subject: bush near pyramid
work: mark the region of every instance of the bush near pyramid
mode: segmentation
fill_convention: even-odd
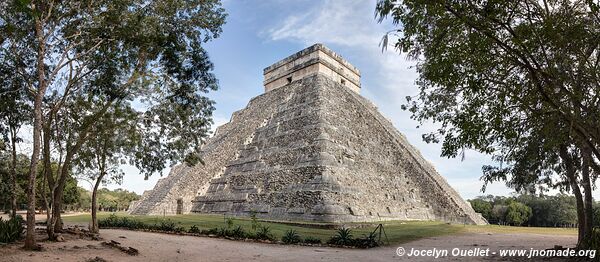
[[[234,113],[229,123],[220,126],[203,148],[202,157],[205,164],[192,167],[177,166],[137,203],[129,211],[133,214],[156,214],[205,213],[247,216],[253,213],[262,218],[274,220],[296,220],[326,222],[343,222],[397,220],[438,220],[455,223],[486,224],[485,220],[464,201],[391,123],[379,113],[374,105],[360,95],[360,75],[358,70],[325,46],[317,43],[265,69],[265,93],[250,100],[246,108]]]

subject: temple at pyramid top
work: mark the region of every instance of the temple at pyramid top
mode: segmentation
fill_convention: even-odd
[[[318,43],[300,51],[264,69],[264,82],[265,92],[284,86],[294,81],[318,74],[328,77],[335,81],[340,83],[356,93],[360,93],[360,74],[359,70],[330,49],[322,44]]]

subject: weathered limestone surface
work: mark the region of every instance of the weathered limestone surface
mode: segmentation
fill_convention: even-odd
[[[256,211],[259,217],[277,220],[301,220],[326,222],[375,221],[392,219],[439,220],[456,223],[485,224],[485,220],[464,201],[391,123],[381,115],[373,104],[359,95],[354,84],[361,84],[357,81],[352,85],[323,71],[317,71],[283,85],[268,89],[266,93],[252,99],[245,109],[235,112],[230,122],[218,128],[215,136],[209,140],[204,148],[202,157],[206,164],[193,167],[176,166],[167,178],[163,179],[131,209],[133,214],[177,214],[177,200],[181,198],[179,210],[183,212],[211,213],[244,216]],[[314,66],[303,62],[316,51],[325,49],[313,46],[279,62],[265,70],[265,79],[276,79],[266,75],[286,64]],[[279,70],[276,75],[286,75],[299,69],[291,65],[288,71]],[[341,65],[347,63],[338,56],[336,60]]]
[[[277,88],[286,85],[290,82],[317,74],[325,75],[333,80],[341,83],[356,93],[360,93],[360,73],[358,69],[353,66],[332,50],[321,44],[315,44],[292,55],[264,69],[264,81],[265,93]]]

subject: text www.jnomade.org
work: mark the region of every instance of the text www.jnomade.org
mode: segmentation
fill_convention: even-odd
[[[525,257],[529,258],[540,257],[587,257],[591,259],[595,258],[596,250],[577,250],[569,248],[563,249],[513,249],[501,249],[496,251],[492,251],[488,248],[475,248],[467,249],[463,248],[441,249],[436,248],[424,249],[418,249],[412,248],[407,250],[401,246],[396,249],[396,254],[399,256],[414,257],[428,257],[432,258],[453,257],[486,257],[490,256],[511,257]]]

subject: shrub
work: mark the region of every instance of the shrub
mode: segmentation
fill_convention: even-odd
[[[223,227],[221,228],[219,228],[216,234],[217,236],[222,237],[228,236],[230,233],[228,232],[229,230]]]
[[[234,224],[234,220],[233,217],[228,217],[225,222],[228,229],[232,228]]]
[[[379,244],[376,239],[377,235],[375,232],[372,232],[368,235],[363,236],[365,237],[355,239],[353,245],[354,246],[360,248],[371,248],[379,246]]]
[[[300,242],[301,240],[300,236],[295,230],[291,229],[287,231],[286,232],[282,237],[282,242],[285,244],[295,244]]]
[[[241,226],[238,225],[235,229],[231,230],[228,233],[230,234],[227,236],[240,239],[242,238],[245,238],[247,234],[246,233]]]
[[[200,231],[201,234],[210,235],[218,235],[219,231],[219,228],[210,228],[212,229],[204,230]]]
[[[142,222],[132,218],[124,217],[119,217],[113,214],[110,215],[110,216],[104,219],[100,219],[98,222],[99,227],[102,228],[116,227],[116,228],[139,229],[144,229],[149,228],[149,226]]]
[[[256,239],[263,240],[274,240],[274,238],[270,231],[270,228],[267,226],[260,226],[257,231],[256,234]]]
[[[158,230],[171,232],[175,232],[177,227],[175,223],[169,219],[163,219],[165,220],[161,220],[156,229]]]
[[[13,242],[22,238],[24,229],[23,224],[23,219],[19,214],[17,216],[8,220],[3,220],[0,216],[0,243],[9,243]]]
[[[193,225],[189,228],[188,233],[193,233],[195,234],[202,233],[200,229],[195,225]]]
[[[256,211],[252,211],[250,212],[251,222],[251,226],[252,230],[257,230],[260,225],[257,218],[257,213]]]
[[[321,239],[315,237],[309,236],[307,236],[303,241],[304,243],[311,244],[321,244]]]
[[[179,233],[186,232],[185,228],[181,226],[177,226],[176,228],[175,226],[174,232]]]
[[[351,232],[351,230],[347,228],[340,228],[339,230],[338,228],[336,235],[330,238],[328,242],[328,244],[338,245],[345,246],[352,246],[354,241]]]
[[[593,227],[591,234],[590,232],[589,238],[584,245],[588,247],[585,248],[592,250],[595,250],[596,252],[600,252],[600,228],[596,227]],[[600,261],[600,257],[596,256],[593,260],[594,261]]]

